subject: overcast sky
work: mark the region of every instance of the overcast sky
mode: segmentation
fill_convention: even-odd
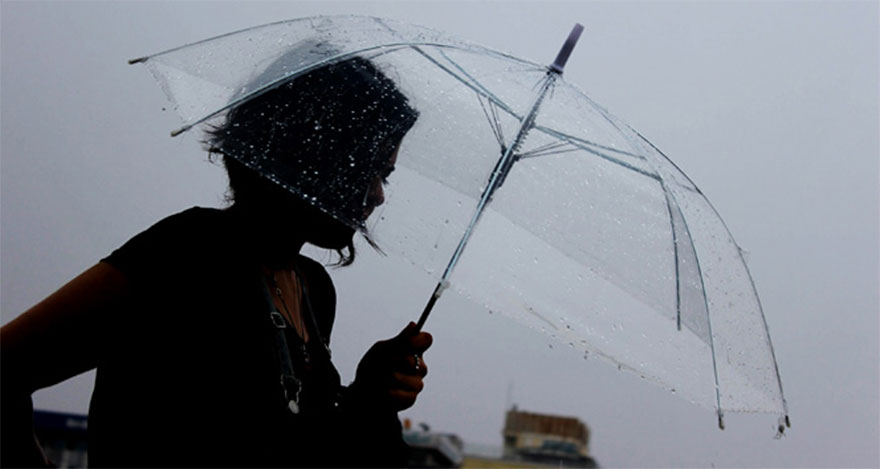
[[[878,2],[567,2],[334,2],[238,3],[158,2],[3,2],[1,9],[0,145],[0,308],[4,324],[156,220],[194,205],[221,206],[224,189],[223,172],[206,161],[194,138],[168,138],[178,120],[161,109],[167,102],[144,68],[128,66],[125,60],[253,25],[314,14],[356,13],[414,22],[539,62],[551,61],[575,20],[587,28],[567,67],[565,77],[654,142],[696,182],[720,212],[747,256],[766,314],[794,426],[783,440],[774,440],[774,415],[730,415],[726,431],[717,430],[714,413],[598,361],[588,360],[511,321],[484,313],[456,295],[445,295],[428,325],[436,340],[427,358],[431,373],[417,405],[402,415],[460,435],[468,442],[500,446],[504,407],[513,401],[526,410],[578,416],[592,428],[591,453],[604,466],[878,467],[878,452],[878,35]],[[426,292],[411,292],[406,270],[378,278],[367,273],[381,261],[367,255],[352,268],[331,271],[340,294],[333,356],[345,380],[350,380],[359,357],[375,339],[392,335],[421,311]],[[86,413],[92,374],[34,394],[36,407]]]

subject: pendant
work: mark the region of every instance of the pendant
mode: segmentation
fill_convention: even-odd
[[[300,407],[298,403],[300,397],[300,393],[302,389],[302,382],[294,376],[286,376],[282,375],[281,379],[281,383],[285,398],[288,400],[288,409],[294,414],[298,414],[300,411]]]
[[[290,411],[294,414],[298,414],[300,410],[298,403],[292,400],[291,399],[288,403],[288,407]]]

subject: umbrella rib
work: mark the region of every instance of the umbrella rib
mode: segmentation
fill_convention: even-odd
[[[773,362],[775,372],[780,394],[780,398],[782,402],[784,417],[783,421],[785,426],[783,428],[783,423],[779,423],[778,436],[780,438],[786,427],[791,427],[787,402],[784,396],[781,379],[773,345],[771,340],[767,323],[760,300],[757,294],[755,284],[749,269],[746,269],[747,276],[754,292],[758,307],[764,326],[768,344]],[[745,264],[745,260],[742,257],[741,250],[738,250],[741,259]]]
[[[477,94],[477,98],[485,117],[486,117],[488,122],[499,145],[503,148],[504,144],[503,138],[500,133],[500,123],[498,122],[494,109],[492,112],[492,116],[491,118],[488,112],[481,96]],[[491,106],[491,100],[490,102],[490,108]]]
[[[538,153],[532,152],[520,155],[521,159],[525,159],[539,157],[554,155],[569,153],[574,152],[580,150],[579,148],[568,148],[570,149],[565,149],[554,151],[546,151]]]
[[[570,141],[577,142],[604,150],[610,152],[635,158],[641,160],[646,160],[645,157],[636,153],[629,152],[590,141],[585,139],[547,128],[543,126],[535,126],[535,128],[544,132],[555,136],[558,138]]]
[[[428,46],[440,48],[452,48],[453,46],[438,43],[424,42],[402,42],[385,44],[337,54],[309,65],[287,75],[272,81],[260,88],[252,91],[245,95],[233,100],[216,110],[202,117],[171,132],[172,137],[179,135],[225,111],[235,107],[244,102],[259,96],[303,74],[322,66],[375,50],[393,50],[405,48],[413,48],[448,73],[470,88],[493,100],[503,109],[519,119],[513,111],[496,97],[487,91],[479,90],[474,86],[454,73],[421,50],[418,46]],[[167,52],[131,60],[129,64],[143,63]]]
[[[543,151],[557,148],[561,146],[564,146],[567,142],[556,141],[558,142],[551,142],[540,146],[535,148],[528,152],[520,155],[522,157]]]
[[[672,240],[674,256],[676,291],[676,322],[677,330],[681,332],[681,295],[680,278],[679,263],[678,240],[672,209],[672,204],[670,200],[671,195],[661,179],[660,183],[666,197],[667,209],[669,216],[669,220],[672,236]]]
[[[458,41],[459,45],[434,43],[430,44],[448,48],[455,48],[465,50],[478,50],[483,53],[490,56],[500,57],[518,63],[528,65],[536,70],[547,70],[547,66],[533,62],[502,52],[479,45]],[[370,17],[378,24],[397,37],[403,39],[399,32],[387,24],[383,18],[377,17]],[[319,15],[312,18],[321,17]]]
[[[682,184],[676,184],[677,187],[699,194],[720,221],[728,235],[732,239],[729,229],[712,204],[692,180],[673,161],[651,142],[640,133],[627,124],[619,122],[637,136],[654,150],[674,168],[692,187]],[[764,324],[765,332],[773,361],[783,407],[785,425],[790,426],[787,403],[782,392],[782,385],[774,350],[770,338],[765,316],[750,271],[746,268],[746,272],[758,305],[758,309]],[[711,330],[711,317],[707,314],[710,342],[712,348],[713,370],[715,374],[716,390],[716,398],[719,427],[724,429],[723,414],[720,403],[720,390],[718,382],[717,368],[714,345],[714,340]],[[593,101],[585,94],[581,93],[612,125],[620,130],[619,126],[606,110]],[[696,265],[698,270],[706,304],[706,308],[708,313],[708,301],[705,297],[705,287],[703,280],[698,257],[695,250]],[[690,232],[686,221],[682,216],[684,225],[689,237]],[[740,260],[745,263],[740,252]],[[673,201],[675,201],[674,195],[670,193]],[[780,434],[783,429],[780,423]]]
[[[712,324],[710,311],[701,266],[699,256],[694,248],[694,254],[695,264],[700,282],[700,286],[703,293],[703,298],[706,310],[709,343],[712,353],[713,374],[714,374],[716,400],[716,410],[719,428],[724,430],[724,416],[720,401],[720,387],[718,375],[716,352],[714,342],[714,338],[712,330]],[[687,220],[681,216],[684,229],[690,239],[693,239],[687,222]],[[674,203],[677,208],[679,206],[673,193],[667,192],[669,197],[666,204]]]
[[[439,68],[475,92],[477,98],[495,136],[498,143],[503,151],[505,145],[503,131],[497,110],[500,108],[512,116],[521,121],[522,119],[497,97],[453,60],[442,50],[438,52],[461,73],[467,79],[463,78],[428,54],[418,47],[412,48]],[[485,98],[489,105],[489,111],[488,113],[482,99]]]
[[[441,55],[460,71],[466,77],[474,83],[469,83],[468,80],[464,79],[424,51],[418,45],[414,45],[409,47],[411,47],[429,61],[454,78],[475,92],[481,95],[521,122],[523,118],[518,115],[506,104],[488,90],[479,82],[462,69],[455,61],[451,59],[441,50]]]
[[[678,186],[703,196],[703,194],[692,180],[669,158],[657,147],[637,131],[624,122],[620,121],[613,117],[601,106],[596,103],[585,94],[577,90],[583,98],[587,100],[605,119],[609,123],[620,132],[625,135],[621,125],[633,133],[646,143],[679,172],[692,187],[682,184],[678,184]],[[646,157],[623,152],[622,153],[637,157],[652,164]],[[621,152],[618,150],[609,148],[610,151]],[[718,215],[717,210],[714,212]]]
[[[470,87],[475,90],[474,86],[480,89],[486,97],[489,97],[498,104],[500,108],[507,112],[518,120],[522,121],[523,118],[517,114],[499,98],[491,92],[478,80],[470,74],[454,60],[447,55],[444,50],[439,49],[439,53],[461,73],[465,77],[475,85]],[[467,84],[463,79],[462,82]],[[435,62],[439,67],[439,63]],[[450,70],[448,73],[452,73]]]
[[[520,154],[520,159],[524,159],[555,154],[565,153],[578,150],[578,147],[558,150],[568,144],[568,142],[560,141],[552,142]]]
[[[658,181],[661,179],[659,175],[637,167],[626,162],[600,152],[580,142],[575,138],[548,128],[539,126],[535,126],[536,129],[554,137],[562,140],[574,146],[615,164]],[[582,142],[589,143],[587,141]]]
[[[489,106],[493,116],[493,118],[496,124],[499,136],[500,143],[503,149],[505,140],[502,126],[500,120],[497,106],[491,101],[489,101]]]
[[[784,396],[781,380],[773,346],[763,309],[750,271],[746,268],[746,274],[752,288],[764,326],[765,333],[773,362],[783,407],[785,426],[790,427],[787,402]],[[731,240],[733,239],[729,229],[713,205],[702,193],[696,185],[679,167],[658,148],[640,133],[628,125],[623,124],[658,153],[682,175],[693,187],[680,184],[676,186],[699,194],[721,223]],[[710,343],[713,354],[713,368],[715,373],[716,387],[716,396],[718,411],[719,427],[724,429],[723,418],[720,402],[720,394],[718,382],[716,361],[714,345],[714,340],[711,329],[711,318],[708,314],[708,301],[705,297],[705,287],[698,257],[694,251],[697,266],[706,304]],[[690,233],[686,220],[682,217],[683,223],[689,237]],[[740,249],[739,254],[741,263],[746,264]],[[784,431],[784,427],[780,424],[779,434]],[[670,197],[675,201],[674,195],[670,192]],[[606,114],[606,119],[610,119]]]

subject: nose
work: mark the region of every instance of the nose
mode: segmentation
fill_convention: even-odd
[[[384,191],[383,186],[381,182],[376,183],[370,193],[369,198],[369,203],[373,208],[380,206],[385,202]]]
[[[384,190],[380,181],[375,183],[366,196],[364,203],[364,218],[366,219],[371,215],[375,208],[383,204],[385,200],[384,194]]]

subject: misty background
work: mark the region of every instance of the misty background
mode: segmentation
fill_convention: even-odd
[[[577,416],[591,427],[590,453],[605,467],[878,467],[878,227],[878,70],[880,15],[877,2],[57,2],[1,2],[0,9],[0,310],[4,324],[138,233],[163,217],[195,205],[222,207],[226,176],[200,149],[196,133],[170,138],[179,121],[145,68],[127,65],[126,60],[262,23],[318,14],[366,14],[416,23],[531,60],[550,63],[575,21],[587,27],[566,68],[565,77],[652,141],[686,172],[713,203],[744,250],[763,304],[794,426],[782,440],[774,440],[776,416],[727,414],[727,430],[718,430],[714,413],[597,360],[586,360],[563,345],[498,315],[489,315],[450,291],[441,300],[427,325],[436,343],[425,356],[431,372],[417,404],[401,416],[458,434],[468,443],[500,446],[504,412],[513,402],[523,410]],[[384,270],[384,261],[361,243],[361,256],[352,268],[330,270],[340,296],[333,340],[334,360],[345,382],[352,380],[359,356],[376,340],[392,336],[420,312],[429,293],[406,269]],[[87,413],[93,375],[89,373],[33,395],[36,408]]]

